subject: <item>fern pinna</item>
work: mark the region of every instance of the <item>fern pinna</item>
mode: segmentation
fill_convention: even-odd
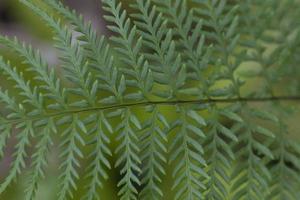
[[[300,145],[289,136],[289,115],[296,113],[289,102],[300,99],[300,73],[298,65],[300,60],[300,32],[299,15],[300,2],[296,0],[241,1],[211,0],[132,0],[127,10],[120,0],[104,0],[100,1],[111,37],[101,36],[76,12],[57,0],[44,0],[38,3],[32,0],[20,0],[20,2],[37,14],[53,32],[53,42],[58,52],[64,76],[58,76],[59,67],[55,68],[49,65],[37,49],[14,38],[0,35],[0,43],[20,57],[23,68],[14,66],[4,57],[0,58],[0,73],[13,87],[1,87],[0,98],[2,107],[0,119],[0,154],[4,158],[8,140],[15,137],[17,141],[9,171],[0,184],[1,194],[27,170],[24,200],[36,199],[40,182],[46,177],[50,150],[59,147],[59,171],[57,199],[109,199],[102,190],[111,178],[111,171],[118,173],[119,179],[116,183],[118,198],[123,200],[146,199],[161,199],[190,200],[196,199],[221,200],[227,199],[276,200],[297,200],[300,194]],[[170,175],[172,184],[167,180]]]

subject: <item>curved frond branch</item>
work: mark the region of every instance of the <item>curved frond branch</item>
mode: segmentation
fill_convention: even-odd
[[[83,42],[82,47],[86,52],[89,61],[89,65],[98,72],[95,76],[101,80],[99,83],[99,87],[110,92],[116,96],[118,96],[118,92],[116,90],[115,85],[115,81],[111,72],[115,70],[113,64],[113,57],[111,54],[111,48],[107,41],[106,41],[104,36],[99,37],[97,33],[92,27],[91,23],[86,23],[81,15],[78,15],[75,10],[71,10],[71,9],[65,6],[61,2],[54,0],[48,0],[45,2],[58,12],[63,15],[66,19],[70,21],[73,26],[75,27],[75,31],[78,31],[81,35],[77,39]]]
[[[31,9],[45,21],[53,30],[56,34],[56,37],[54,37],[56,47],[60,50],[62,54],[60,58],[63,62],[63,67],[67,73],[66,76],[69,80],[79,86],[79,88],[73,88],[68,90],[73,93],[85,97],[85,100],[73,103],[73,106],[80,107],[90,105],[94,105],[97,101],[96,94],[98,87],[98,81],[93,79],[91,72],[88,72],[88,63],[85,54],[83,54],[82,49],[79,43],[73,36],[69,29],[65,27],[62,27],[60,21],[55,19],[47,13],[48,12],[40,8],[35,5],[29,0],[21,0],[22,3]]]
[[[21,130],[17,136],[18,142],[16,146],[16,151],[14,152],[14,156],[15,158],[11,165],[11,167],[6,178],[5,178],[4,182],[1,183],[0,188],[0,193],[3,193],[12,182],[13,182],[26,166],[25,159],[27,156],[26,149],[30,144],[30,137],[34,136],[35,132],[33,128],[33,124],[32,121],[27,121],[17,125],[17,128]]]
[[[34,115],[45,114],[45,111],[43,107],[44,106],[42,97],[38,92],[36,86],[33,90],[30,85],[30,81],[25,81],[24,76],[23,78],[23,73],[19,73],[16,68],[17,67],[12,67],[9,62],[5,63],[2,57],[0,59],[0,68],[7,76],[8,74],[8,79],[12,80],[16,83],[15,87],[21,91],[20,94],[21,95],[25,98],[23,102],[28,103],[36,108],[36,109],[31,112],[31,115]]]
[[[29,70],[37,73],[35,79],[42,82],[46,84],[40,86],[41,89],[45,89],[47,92],[45,96],[49,97],[56,100],[59,104],[58,108],[67,108],[66,98],[59,79],[56,75],[53,68],[49,69],[47,62],[43,59],[39,51],[34,49],[32,46],[20,42],[17,38],[11,39],[7,37],[0,36],[0,43],[1,43],[13,50],[22,56],[24,63],[28,64],[28,68]],[[47,107],[54,107],[54,105],[50,105]]]

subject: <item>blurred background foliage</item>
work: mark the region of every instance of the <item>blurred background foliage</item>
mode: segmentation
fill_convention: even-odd
[[[52,45],[52,34],[48,27],[33,13],[16,0],[0,0],[0,35],[16,36],[21,40],[31,43],[34,48],[40,49],[43,56],[47,59],[51,66],[59,66],[56,51]],[[91,20],[94,26],[100,34],[109,34],[106,28],[102,16],[102,12],[100,0],[65,0],[65,4],[75,9],[84,16],[87,20]],[[58,163],[58,157],[59,151],[56,147],[52,149],[50,157],[50,164],[48,169],[48,175],[41,184],[37,200],[56,200],[57,179],[59,174]],[[103,196],[103,199],[112,200],[118,199],[116,185],[120,178],[118,174],[118,170],[109,170],[110,177],[100,192]],[[0,196],[0,200],[22,200],[26,173],[15,184],[11,186],[7,192]],[[299,112],[295,112],[288,117],[290,133],[290,137],[300,141],[299,128],[300,130],[300,116]],[[31,79],[32,74],[26,71],[24,65],[17,59],[17,55],[0,46],[0,54],[10,60],[13,65],[25,73],[25,78]],[[12,138],[9,142],[9,146],[6,150],[6,156],[1,160],[0,167],[0,178],[3,179],[3,176],[7,173],[11,159],[13,147],[15,143]],[[167,170],[167,174],[163,182],[163,190],[165,195],[165,199],[173,199],[170,187],[172,179],[171,176],[171,167]],[[5,80],[0,73],[0,86],[4,88],[9,88],[13,94],[14,89],[10,87],[10,83]],[[244,88],[245,92],[259,86],[259,82],[253,81]],[[79,180],[79,189],[74,199],[77,200],[81,193],[82,185],[86,184],[84,180]],[[172,108],[165,106],[163,112],[169,113],[169,119],[174,118]],[[129,7],[130,0],[122,0],[124,6]],[[294,108],[299,109],[298,103],[294,103]],[[140,113],[140,117],[144,116],[143,111],[135,111]],[[113,150],[116,144],[112,141],[111,147]],[[265,106],[263,103],[252,105],[255,106]],[[83,151],[88,151],[89,147],[87,145]],[[247,63],[245,68],[251,66],[251,63]],[[36,1],[39,5],[42,2],[38,0]],[[114,163],[114,158],[112,158],[111,163]],[[57,67],[56,71],[60,71],[59,67]],[[252,64],[252,71],[255,68]],[[83,160],[82,165],[86,165]],[[226,83],[220,83],[221,86]]]

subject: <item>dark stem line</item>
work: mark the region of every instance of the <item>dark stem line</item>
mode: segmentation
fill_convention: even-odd
[[[119,109],[129,107],[137,107],[153,105],[172,105],[197,104],[222,103],[226,103],[247,102],[255,102],[260,103],[258,102],[291,101],[300,101],[300,96],[275,96],[273,97],[265,97],[261,98],[257,97],[243,98],[216,99],[189,100],[185,100],[163,101],[151,101],[132,103],[119,104],[108,106],[97,107],[93,107],[81,109],[77,109],[48,114],[41,116],[37,116],[25,119],[7,120],[3,123],[1,124],[15,124],[24,121],[36,121],[42,118],[53,118],[58,117],[63,115],[83,113],[87,112],[98,111],[103,111],[108,110]]]

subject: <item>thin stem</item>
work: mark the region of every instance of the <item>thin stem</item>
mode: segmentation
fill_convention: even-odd
[[[29,120],[34,121],[38,120],[42,118],[58,117],[63,115],[83,113],[87,112],[98,111],[118,109],[130,107],[138,107],[152,105],[172,105],[195,104],[199,104],[220,103],[224,103],[247,102],[255,102],[260,103],[258,102],[279,101],[300,101],[300,96],[271,96],[273,97],[255,98],[257,97],[243,98],[239,98],[217,99],[207,99],[189,100],[185,100],[163,101],[146,101],[142,102],[130,103],[117,104],[109,106],[91,107],[80,109],[76,109],[59,112],[42,115],[41,116],[29,117],[28,116],[25,118],[13,120],[8,120],[1,124],[16,124],[25,120]]]

